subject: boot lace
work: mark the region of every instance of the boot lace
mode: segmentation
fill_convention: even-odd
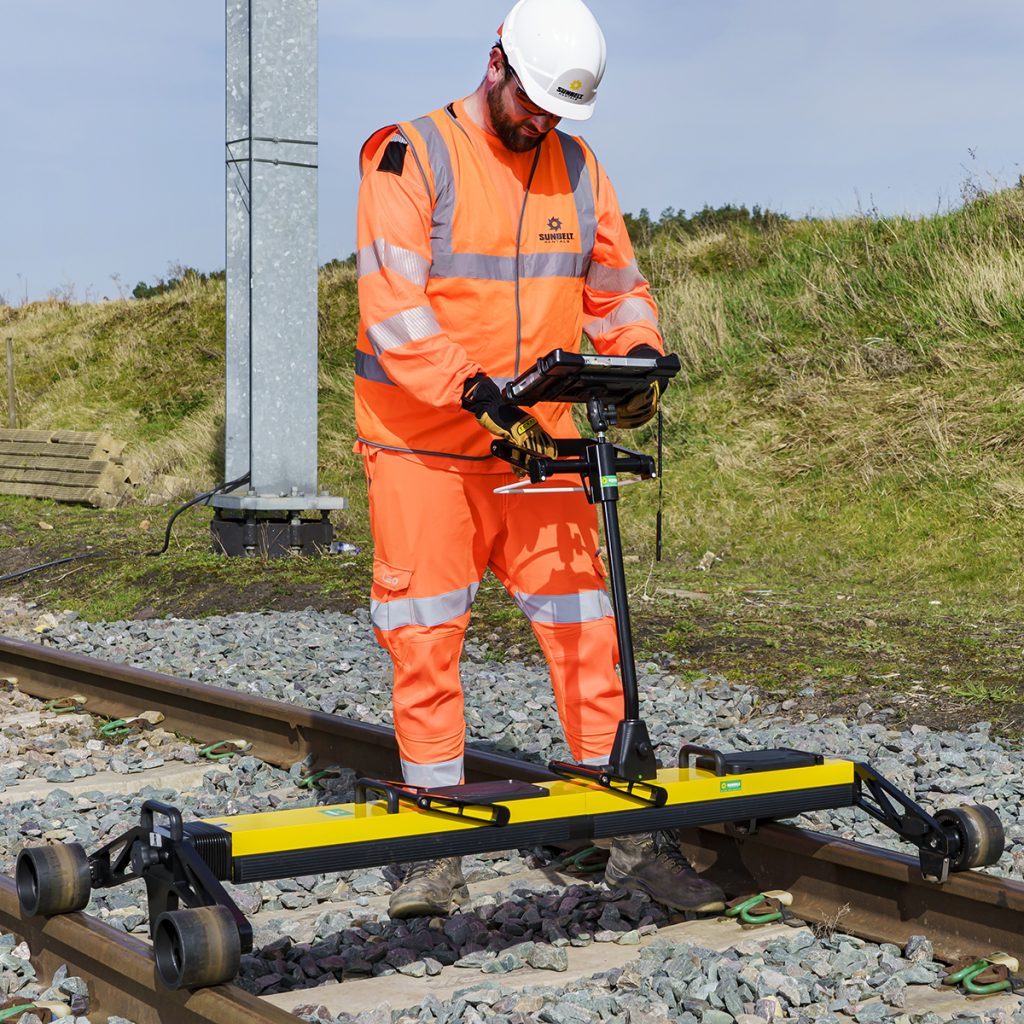
[[[431,879],[436,878],[451,870],[450,858],[440,858],[432,861],[418,862],[412,865],[405,876],[404,882],[407,883],[415,879]]]
[[[652,843],[657,860],[667,865],[676,873],[691,873],[694,869],[678,845],[678,841],[672,833],[663,830],[652,833]]]

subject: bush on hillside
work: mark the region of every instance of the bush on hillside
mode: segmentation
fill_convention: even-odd
[[[209,281],[224,280],[226,275],[225,270],[213,271],[208,274],[186,266],[172,266],[169,270],[169,275],[167,279],[159,278],[155,284],[151,285],[141,280],[131,292],[134,299],[148,299],[177,289],[187,284],[196,285],[203,284]]]
[[[646,208],[641,209],[639,215],[624,214],[625,223],[632,242],[635,247],[649,244],[655,239],[663,235],[675,238],[690,238],[737,228],[760,233],[775,229],[790,220],[789,216],[762,209],[756,205],[751,208],[726,204],[718,207],[704,206],[700,211],[688,215],[685,210],[676,210],[672,207],[666,208],[655,222]]]

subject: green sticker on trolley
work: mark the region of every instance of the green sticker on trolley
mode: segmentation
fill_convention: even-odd
[[[742,780],[725,780],[720,783],[720,791],[725,792],[738,791],[742,789]]]
[[[602,487],[618,487],[618,479],[616,474],[611,474],[609,475],[602,475],[600,478],[600,483]]]
[[[327,816],[336,817],[349,817],[353,816],[353,812],[344,808],[332,807],[321,809],[321,813]]]

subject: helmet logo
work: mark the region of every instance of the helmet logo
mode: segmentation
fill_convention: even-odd
[[[585,98],[583,94],[580,90],[582,86],[581,80],[573,80],[568,87],[558,85],[555,90],[558,96],[576,102],[582,102]]]

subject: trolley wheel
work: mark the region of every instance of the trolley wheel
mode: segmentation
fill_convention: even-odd
[[[26,916],[49,916],[83,910],[88,904],[91,891],[91,877],[89,859],[83,847],[79,843],[58,844],[28,848],[20,852],[16,865],[16,887],[21,908]]]
[[[160,914],[153,927],[153,943],[157,969],[163,983],[170,989],[207,987],[231,981],[238,974],[241,953],[239,932],[231,911],[220,905],[167,911]]]
[[[990,807],[978,804],[944,809],[936,813],[935,817],[945,830],[954,834],[959,841],[959,851],[951,861],[951,869],[956,872],[996,863],[1002,855],[1004,848],[1004,830],[1000,819]]]

